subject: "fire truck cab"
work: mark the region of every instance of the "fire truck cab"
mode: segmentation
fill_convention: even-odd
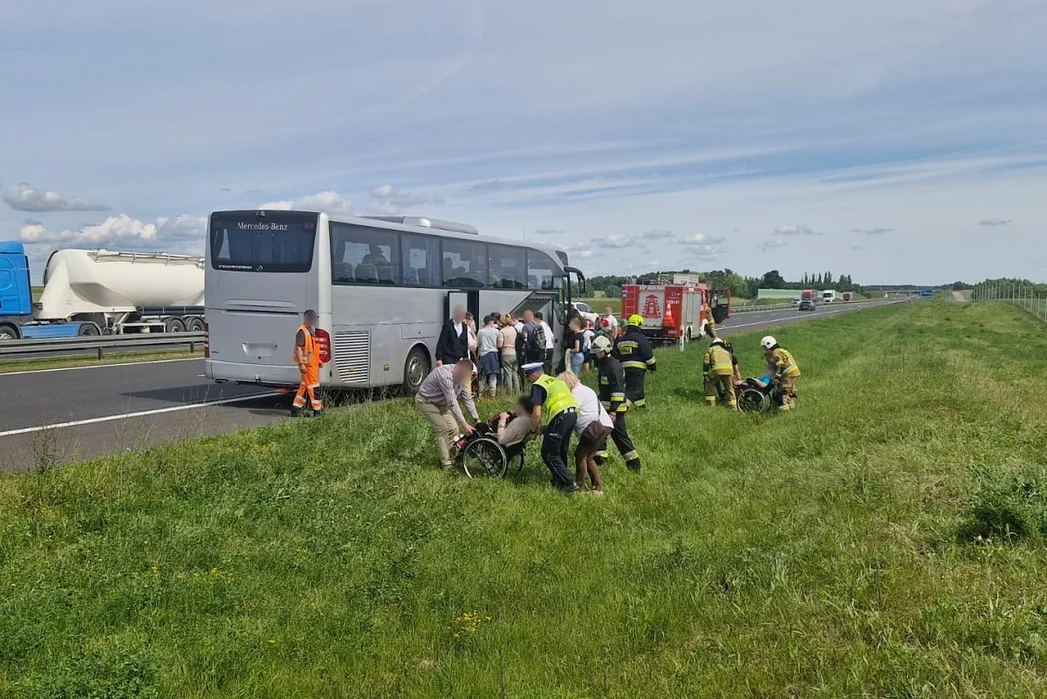
[[[710,290],[707,285],[698,281],[697,275],[677,275],[673,278],[639,279],[622,286],[623,299],[622,314],[625,319],[635,314],[644,317],[643,332],[655,343],[665,344],[679,341],[681,337],[687,340],[699,339],[708,335],[708,316],[705,309],[710,308],[713,321],[718,325],[730,317],[730,290]]]

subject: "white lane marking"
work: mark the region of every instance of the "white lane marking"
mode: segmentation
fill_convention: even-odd
[[[132,412],[116,415],[112,415],[74,421],[16,429],[0,432],[0,438],[55,429],[82,426],[132,418],[176,412],[211,406],[223,405],[285,395],[281,390],[263,393],[236,397],[201,403],[192,403],[165,408]]]
[[[153,360],[138,362],[131,362],[82,366],[64,367],[48,369],[26,370],[6,372],[0,369],[0,377],[46,373],[93,369],[114,368],[155,364],[191,361],[203,361],[203,356],[198,357],[160,360]]]

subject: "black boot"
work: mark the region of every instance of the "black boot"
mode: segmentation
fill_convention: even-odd
[[[290,416],[294,418],[301,417],[302,415],[302,408],[296,406],[292,406],[290,412]]]
[[[640,459],[636,458],[631,460],[626,463],[627,468],[631,471],[636,472],[640,472],[642,467]]]

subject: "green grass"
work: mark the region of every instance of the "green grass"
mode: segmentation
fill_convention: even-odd
[[[39,302],[41,296],[43,292],[44,286],[31,286],[31,298],[33,303]]]
[[[24,359],[0,360],[0,374],[21,371],[103,365],[123,363],[195,358],[202,358],[202,351],[191,352],[184,349],[173,350],[130,352],[104,354],[100,361],[96,355],[87,356],[51,357]]]
[[[1047,442],[1047,337],[1035,319],[1006,304],[903,304],[792,325],[775,332],[801,363],[800,408],[792,414],[754,418],[702,406],[697,350],[663,352],[649,386],[650,411],[631,417],[646,464],[643,475],[630,474],[618,460],[606,467],[607,498],[561,497],[546,487],[542,467],[532,460],[522,481],[475,482],[435,469],[426,426],[406,401],[367,404],[307,421],[114,457],[53,472],[0,478],[0,694],[17,697],[132,696],[201,697],[531,697],[1047,697],[1047,477],[1043,476]],[[759,369],[758,334],[731,337],[747,374]]]

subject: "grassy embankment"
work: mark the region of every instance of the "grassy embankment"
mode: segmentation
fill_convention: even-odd
[[[921,303],[882,308],[789,326],[777,332],[804,367],[799,411],[760,419],[702,407],[697,367],[700,351],[662,353],[650,384],[651,410],[631,418],[647,465],[642,476],[625,472],[619,460],[606,468],[607,498],[562,497],[547,489],[542,468],[532,460],[522,481],[475,482],[433,468],[428,429],[406,401],[370,404],[301,422],[0,480],[0,696],[230,696],[637,697],[1047,696],[1047,517],[1045,464],[1047,339],[1035,319],[1010,306]],[[731,338],[749,372],[758,366],[757,334]]]

